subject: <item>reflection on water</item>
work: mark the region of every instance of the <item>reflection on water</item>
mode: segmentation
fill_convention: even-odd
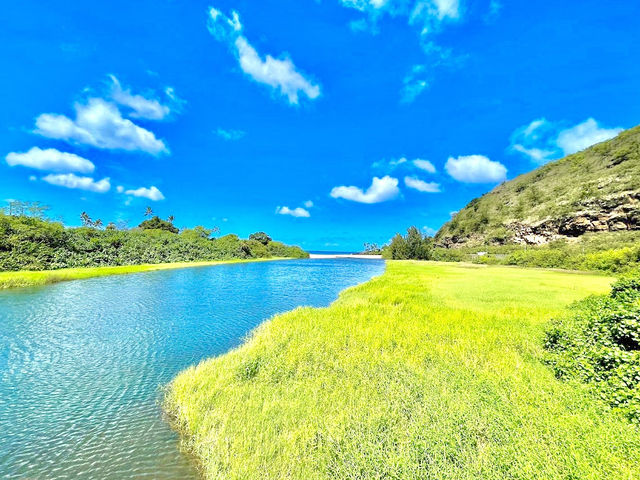
[[[335,259],[267,262],[160,271],[141,274],[98,278],[43,287],[0,292],[0,478],[89,478],[110,479],[149,478],[161,479],[194,478],[195,472],[189,461],[178,449],[178,439],[162,418],[159,403],[161,388],[180,370],[207,357],[221,353],[237,345],[248,332],[271,315],[302,305],[325,306],[335,299],[339,291],[383,272],[383,261]]]

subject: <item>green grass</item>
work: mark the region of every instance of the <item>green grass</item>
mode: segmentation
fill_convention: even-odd
[[[20,271],[0,272],[0,289],[46,285],[59,282],[112,275],[118,275],[151,271],[215,265],[223,264],[276,260],[279,258],[262,258],[264,259],[233,260],[190,262],[183,262],[135,265],[75,268],[71,268],[55,270],[33,271]]]
[[[584,384],[558,381],[542,360],[544,329],[549,319],[562,313],[565,305],[590,294],[607,292],[611,277],[551,271],[436,263],[390,262],[384,275],[345,292],[327,309],[300,308],[276,317],[258,328],[242,347],[184,371],[169,385],[164,406],[183,438],[183,447],[196,456],[207,479],[541,479],[640,479],[640,431],[612,412]]]

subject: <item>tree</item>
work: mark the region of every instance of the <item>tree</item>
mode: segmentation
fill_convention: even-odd
[[[172,233],[177,233],[180,231],[174,226],[168,222],[159,218],[158,216],[155,216],[150,219],[144,221],[138,226],[144,230],[163,230],[168,231]]]
[[[100,219],[98,219],[93,222],[93,227],[100,229],[103,225],[103,221]]]
[[[84,211],[83,211],[80,216],[82,223],[84,227],[88,227],[92,226],[93,222],[90,216]]]
[[[116,224],[112,221],[113,222],[109,222],[106,227],[106,230],[112,231],[117,230],[117,228]]]
[[[147,206],[145,211],[144,216],[149,217],[153,216],[153,211],[151,207],[149,206]]]
[[[25,205],[24,202],[17,200],[10,200],[9,203],[8,207],[8,211],[10,216],[23,216],[24,214]]]
[[[167,221],[173,224],[173,223],[175,219],[176,218],[172,215],[169,215],[168,219],[167,217]]]
[[[253,240],[257,241],[266,246],[267,245],[272,241],[272,238],[268,236],[265,232],[257,232],[249,235],[249,240]]]
[[[423,235],[417,227],[413,226],[407,230],[407,234],[404,236],[396,234],[387,248],[388,256],[393,259],[405,259],[428,260],[432,258],[433,240],[430,236]]]
[[[34,202],[29,202],[25,204],[28,211],[31,216],[37,218],[43,218],[46,212],[51,208],[50,206],[41,204],[41,202],[38,201]]]

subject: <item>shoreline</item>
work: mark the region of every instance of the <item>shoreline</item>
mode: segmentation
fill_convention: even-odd
[[[53,270],[31,271],[10,271],[0,272],[0,291],[15,288],[21,288],[47,285],[61,282],[106,276],[140,273],[155,271],[221,265],[225,264],[244,263],[284,260],[289,259],[284,257],[272,257],[270,258],[236,259],[192,262],[181,262],[150,264],[92,267],[82,267]]]

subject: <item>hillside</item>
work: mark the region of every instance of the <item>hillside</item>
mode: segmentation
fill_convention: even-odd
[[[590,232],[618,232],[640,229],[640,125],[621,133],[615,138],[548,164],[500,185],[490,192],[473,200],[440,229],[436,236],[436,243],[447,247],[514,244],[529,245],[543,245],[555,240],[572,240]]]

